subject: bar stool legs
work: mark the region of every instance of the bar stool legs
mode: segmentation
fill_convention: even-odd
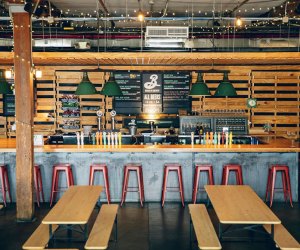
[[[42,197],[42,201],[45,202],[43,188],[41,173],[40,167],[37,165],[35,165],[34,168],[34,183],[36,195],[36,201],[39,208],[40,206],[40,202]],[[40,196],[41,193],[41,198]]]
[[[193,190],[192,201],[195,205],[197,198],[197,194],[199,190],[200,190],[198,186],[199,186],[200,173],[204,171],[208,173],[208,184],[210,185],[214,185],[213,170],[212,165],[210,165],[196,164],[194,176],[194,181]]]
[[[122,206],[126,199],[127,192],[139,192],[140,203],[143,208],[143,203],[145,200],[144,191],[144,187],[142,169],[142,165],[140,164],[128,163],[130,164],[126,164],[124,168],[124,175],[122,193],[121,203],[120,205]],[[129,174],[132,171],[136,171],[137,173],[137,177],[138,187],[129,187],[128,188]],[[137,190],[128,190],[133,188],[135,189],[137,188]]]
[[[167,188],[171,189],[178,189],[178,187],[167,187],[167,185],[168,175],[170,171],[176,171],[178,175],[179,189],[180,194],[181,198],[182,205],[184,208],[184,196],[183,183],[182,174],[181,165],[174,163],[169,163],[164,165],[164,174],[162,192],[162,207],[164,207],[165,200]],[[179,190],[175,190],[177,191]]]
[[[222,180],[222,185],[228,185],[228,183],[229,175],[230,171],[234,171],[236,175],[236,184],[239,185],[243,185],[243,183],[242,170],[241,165],[235,164],[228,164],[223,167]]]
[[[59,178],[59,172],[61,172],[65,171],[66,175],[67,184],[67,188],[72,185],[74,185],[74,180],[72,172],[72,169],[70,164],[58,164],[53,166],[52,184],[51,188],[50,205],[51,207],[53,202],[56,198],[56,194],[61,191],[58,186]]]
[[[6,207],[7,203],[6,202],[6,193],[8,193],[8,196],[10,200],[10,204],[12,201],[11,195],[9,182],[8,175],[8,171],[6,166],[5,165],[1,165],[0,168],[0,175],[1,187],[1,191],[2,193],[4,206]]]
[[[272,206],[273,202],[274,194],[275,190],[283,190],[285,202],[289,196],[289,199],[291,207],[293,207],[292,200],[291,186],[290,182],[289,167],[286,165],[273,165],[269,168],[268,172],[268,176],[266,192],[265,200],[267,203],[269,193],[270,195],[270,207]],[[277,172],[281,172],[282,182],[282,188],[275,188],[276,174]]]
[[[104,182],[105,186],[105,190],[107,199],[107,202],[109,205],[111,201],[109,187],[108,170],[106,164],[94,164],[90,166],[89,185],[93,185],[94,183],[94,175],[96,171],[101,172],[102,170]]]

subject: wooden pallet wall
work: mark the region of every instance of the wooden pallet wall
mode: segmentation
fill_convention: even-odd
[[[278,71],[253,71],[252,74],[251,96],[257,99],[258,103],[257,107],[251,110],[251,120],[253,128],[260,127],[267,123],[271,124],[273,131],[279,135],[285,135],[288,131],[297,133],[299,137],[300,123],[300,72]]]
[[[239,96],[232,98],[217,98],[215,97],[193,98],[192,105],[192,110],[198,112],[202,106],[203,110],[218,111],[231,110],[241,112],[249,118],[251,128],[256,129],[262,129],[263,125],[267,123],[271,124],[276,134],[284,134],[288,131],[299,133],[300,127],[300,70],[290,71],[279,70],[265,71],[268,67],[263,67],[255,70],[249,66],[242,66],[235,69],[230,69],[229,79],[237,90]],[[73,94],[82,78],[82,73],[79,71],[85,67],[51,67],[45,66],[41,68],[44,76],[40,79],[36,80],[36,111],[34,119],[34,127],[35,133],[47,135],[55,132],[55,129],[59,128],[63,121],[61,116],[62,112],[60,99],[63,94]],[[113,107],[113,99],[99,95],[92,95],[90,96],[80,96],[80,103],[81,108],[80,119],[80,129],[85,125],[91,125],[96,131],[97,125],[96,107],[106,113],[106,119],[102,117],[102,126],[106,121],[106,128],[111,129],[111,117],[109,113]],[[14,137],[15,133],[10,130],[11,126],[14,122],[14,117],[4,117],[2,95],[0,95],[0,137],[4,137],[9,136]],[[223,79],[223,74],[211,73],[204,73],[204,79],[213,95],[219,83]],[[108,75],[103,72],[89,72],[89,78],[95,85],[98,91],[102,89],[103,84]],[[247,108],[246,101],[248,97],[257,98],[258,102],[258,106],[251,109]],[[116,129],[122,128],[122,120],[124,116],[116,115]],[[192,72],[192,82],[195,83],[198,73]],[[79,72],[62,71],[71,69]]]
[[[99,94],[93,95],[84,95],[79,97],[80,109],[80,118],[66,118],[62,117],[63,110],[61,109],[62,105],[61,99],[65,95],[69,95],[74,94],[76,89],[78,85],[82,79],[83,73],[79,71],[78,72],[56,71],[56,103],[57,129],[60,129],[66,132],[74,132],[79,130],[66,129],[62,129],[64,123],[69,120],[76,120],[76,119],[80,121],[80,131],[84,125],[89,125],[96,129],[97,129],[97,118],[96,111],[100,109],[105,114],[105,108],[108,110],[110,104],[108,103],[106,107],[105,106],[105,97]],[[98,91],[101,90],[105,80],[105,76],[104,72],[89,72],[88,75],[90,80],[95,86]],[[104,121],[104,116],[102,119],[102,126]],[[108,98],[107,102],[110,102],[108,97],[107,100]]]
[[[251,79],[250,70],[246,70],[242,71],[236,71],[229,74],[229,79],[237,91],[238,96],[234,97],[225,98],[221,97],[214,97],[214,94],[220,82],[223,78],[223,73],[204,73],[203,78],[209,88],[211,92],[211,96],[207,96],[202,98],[193,98],[192,105],[192,110],[198,113],[202,111],[203,114],[218,113],[224,114],[226,112],[234,113],[248,116],[249,118],[250,114],[249,110],[247,107],[246,102],[250,95],[250,91],[249,93],[251,82],[250,84]],[[193,72],[192,77],[192,82],[195,83],[197,79],[197,73]]]
[[[7,118],[3,117],[3,96],[4,95],[0,94],[0,138],[5,138],[6,136],[6,119]]]
[[[56,91],[54,71],[52,69],[42,68],[42,78],[38,79],[34,81],[36,91],[35,94],[35,107],[34,126],[34,130],[36,134],[40,134],[47,135],[54,133],[55,129],[55,121],[56,105],[56,101],[55,97],[56,95]]]

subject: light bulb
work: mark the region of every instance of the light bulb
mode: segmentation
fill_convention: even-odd
[[[42,71],[40,70],[36,70],[35,73],[36,78],[42,78]]]
[[[11,79],[12,77],[12,70],[6,70],[5,73],[5,78],[7,79]]]
[[[240,17],[237,17],[236,20],[236,26],[238,26],[238,27],[242,26],[242,21]]]
[[[142,11],[140,10],[138,13],[138,20],[141,22],[143,22],[145,17]]]

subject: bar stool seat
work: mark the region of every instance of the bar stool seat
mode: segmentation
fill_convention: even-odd
[[[287,165],[273,165],[269,168],[268,172],[268,176],[266,192],[265,200],[267,203],[269,193],[270,195],[270,207],[272,206],[273,202],[274,194],[275,190],[282,190],[284,194],[284,198],[286,202],[288,197],[289,197],[289,199],[291,207],[293,207],[292,200],[291,185],[290,181],[289,168]],[[276,176],[277,172],[281,172],[282,182],[282,188],[275,188],[275,186]]]
[[[168,191],[178,192],[179,190],[182,204],[183,208],[184,206],[184,191],[183,186],[182,169],[180,164],[176,163],[166,163],[164,166],[164,175],[163,179],[162,196],[162,207],[164,207],[165,200],[167,189],[171,189]],[[167,185],[168,175],[170,171],[176,171],[178,176],[179,187],[167,187]]]
[[[64,164],[57,164],[53,166],[52,183],[51,188],[50,205],[51,207],[53,202],[56,198],[56,194],[59,192],[63,192],[66,189],[72,185],[74,185],[74,180],[71,165],[67,163],[62,163]],[[62,173],[60,172],[65,172],[66,176],[67,187],[58,187],[59,179],[59,173]]]
[[[36,195],[36,201],[39,208],[40,206],[40,202],[42,197],[42,201],[45,202],[43,188],[41,173],[41,170],[39,165],[34,165],[34,184]],[[41,193],[41,197],[40,195]]]
[[[223,169],[222,178],[222,185],[228,185],[229,174],[231,170],[232,171],[235,173],[236,177],[236,184],[239,185],[243,185],[242,169],[241,165],[237,164],[226,164],[228,165],[224,165]]]
[[[94,181],[95,173],[97,172],[101,172],[103,173],[103,177],[105,186],[105,190],[107,199],[107,203],[110,204],[111,201],[109,189],[109,183],[108,172],[107,165],[105,164],[92,164],[90,167],[89,184],[90,185],[94,185]]]
[[[200,191],[205,191],[202,187],[201,189],[197,186],[199,186],[200,173],[203,172],[207,172],[208,176],[208,184],[210,185],[214,185],[213,169],[212,165],[208,164],[196,164],[195,168],[194,177],[193,194],[192,201],[195,205],[197,198],[197,193]]]
[[[124,167],[124,175],[122,191],[121,206],[122,206],[126,199],[127,192],[139,192],[140,202],[140,203],[143,208],[143,202],[145,201],[144,190],[143,176],[142,169],[142,165],[137,163],[127,163]],[[138,187],[129,187],[128,185],[129,177],[129,173],[133,171],[136,171],[137,175]]]
[[[0,174],[1,188],[0,188],[2,193],[3,201],[5,208],[7,204],[6,197],[6,193],[7,193],[10,200],[10,204],[12,201],[10,189],[10,185],[9,182],[7,166],[5,165],[1,165],[0,168]]]

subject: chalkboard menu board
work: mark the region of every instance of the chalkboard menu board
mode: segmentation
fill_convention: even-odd
[[[178,113],[178,109],[185,109],[189,112],[191,108],[191,101],[189,96],[190,82],[190,72],[169,72],[163,74],[163,113]]]
[[[184,109],[190,112],[191,108],[191,98],[189,97],[190,81],[190,72],[166,72],[162,73],[150,72],[117,72],[115,76],[116,81],[119,85],[123,93],[123,96],[115,97],[114,107],[117,113],[122,114],[158,113],[173,114],[178,114],[178,109]]]
[[[4,95],[3,96],[3,115],[6,116],[15,116],[15,95],[11,94],[6,94]]]
[[[142,108],[141,85],[141,73],[121,72],[114,74],[116,81],[122,90],[123,96],[119,96],[115,97],[114,101],[115,107],[114,107],[119,114],[138,114],[142,112]]]
[[[15,116],[15,95],[13,94],[4,94],[3,97],[3,115],[6,116]],[[11,85],[15,84],[14,83],[14,79],[7,79],[7,82]]]

